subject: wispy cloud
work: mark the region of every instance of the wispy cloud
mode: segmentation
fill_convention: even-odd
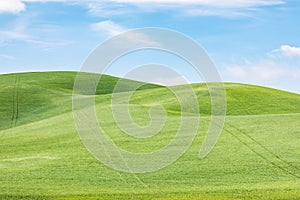
[[[51,41],[43,40],[31,39],[27,39],[29,40],[25,40],[25,42],[29,42],[28,43],[37,45],[37,46],[45,49],[49,49],[58,47],[65,46],[73,44],[73,42],[68,40],[55,40]]]
[[[189,84],[189,81],[183,76],[178,76],[176,77],[168,77],[170,78],[164,77],[160,78],[156,78],[153,80],[148,81],[155,84],[165,85],[163,86],[169,86],[182,85]]]
[[[113,22],[113,21],[108,20],[106,21],[102,21],[97,23],[93,23],[91,26],[91,29],[95,31],[99,31],[104,33],[111,37],[119,34],[127,30],[122,26]]]
[[[237,16],[248,16],[247,13],[255,11],[259,8],[269,6],[280,5],[285,4],[284,0],[220,0],[108,0],[104,1],[90,1],[89,4],[90,12],[93,14],[106,16],[109,15],[117,15],[127,13],[129,12],[134,13],[139,11],[146,12],[153,12],[167,10],[174,10],[185,15],[192,16]]]
[[[110,20],[105,20],[107,21],[103,21],[96,23],[91,24],[91,29],[94,31],[98,31],[105,34],[109,37],[112,37],[117,35],[121,33],[125,33],[122,37],[122,45],[120,46],[119,40],[115,41],[114,48],[125,48],[130,46],[133,44],[137,44],[147,46],[160,46],[158,42],[152,39],[150,35],[147,35],[150,33],[144,32],[125,32],[129,30],[129,29]]]
[[[14,41],[25,41],[30,39],[32,37],[29,35],[18,31],[12,30],[0,30],[0,46],[5,46],[11,42]]]
[[[5,54],[0,54],[0,58],[7,60],[13,60],[16,58],[14,56]]]
[[[142,4],[172,5],[176,4],[181,5],[194,5],[209,6],[214,7],[233,8],[245,8],[262,6],[275,5],[285,3],[281,0],[222,0],[224,1],[216,0],[112,0],[112,1],[120,3]]]
[[[271,56],[283,56],[291,58],[298,57],[300,58],[300,47],[295,47],[287,45],[283,45],[278,49],[276,49],[271,52]]]
[[[77,3],[80,4],[83,6],[87,7],[89,14],[95,16],[118,16],[123,14],[127,14],[131,12],[135,12],[139,9],[133,9],[126,5],[113,2],[105,1],[89,1],[85,2],[81,2]]]
[[[225,70],[223,71],[223,75],[225,79],[234,81],[239,82],[252,83],[265,85],[263,84],[272,84],[277,83],[283,78],[290,77],[294,77],[300,75],[299,71],[298,70],[289,68],[287,65],[270,60],[261,60],[263,61],[255,62],[248,62],[243,65],[233,65],[225,67]]]
[[[77,0],[1,0],[0,7],[0,12],[6,12],[17,13],[23,11],[26,7],[26,3],[47,2],[58,2],[76,4],[85,6],[90,9],[90,13],[100,15],[116,15],[123,14],[129,12],[137,12],[138,10],[147,11],[159,11],[163,9],[176,9],[188,14],[195,15],[228,15],[231,13],[229,11],[235,15],[240,15],[244,11],[255,10],[255,8],[284,4],[286,2],[283,0],[103,0],[99,1],[95,0],[87,0],[83,1]]]
[[[40,47],[44,49],[48,49],[56,47],[64,46],[69,45],[73,43],[72,41],[60,39],[52,39],[50,35],[53,31],[55,33],[60,28],[57,26],[47,24],[43,24],[38,26],[33,26],[32,21],[39,17],[34,14],[29,14],[31,15],[26,15],[18,18],[10,23],[9,26],[4,29],[0,30],[0,44],[7,44],[15,42],[20,42],[27,43],[34,46]]]
[[[226,65],[222,73],[224,79],[239,82],[251,83],[264,85],[280,83],[279,82],[284,79],[294,79],[300,83],[300,71],[299,64],[300,52],[300,48],[287,45],[283,45],[278,48],[272,51],[266,55],[265,59],[256,62],[252,62],[247,60],[242,64],[236,64]]]
[[[105,20],[107,21],[103,21],[96,23],[91,24],[91,30],[99,32],[110,38],[111,37],[116,36],[122,33],[124,33],[121,37],[116,40],[112,40],[110,44],[111,44],[111,48],[118,49],[130,49],[134,46],[141,46],[154,47],[161,46],[161,44],[149,35],[150,34],[146,31],[128,31],[131,30],[127,28],[110,20]]]
[[[5,30],[1,31],[0,29],[0,37],[3,39],[1,40],[6,39],[28,39],[32,36],[26,34],[15,31],[5,31],[7,30],[3,31]]]
[[[69,45],[73,43],[72,41],[66,40],[45,40],[34,37],[33,35],[22,33],[15,31],[0,31],[0,43],[3,43],[9,41],[20,41],[38,46],[39,47],[41,47],[45,49],[53,48],[63,46]]]

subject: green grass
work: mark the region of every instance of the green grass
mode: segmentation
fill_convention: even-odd
[[[1,75],[0,82],[0,100],[1,104],[0,111],[0,130],[22,125],[51,117],[68,112],[72,111],[72,95],[74,82],[77,74],[73,72],[48,72],[46,73],[31,73],[15,74]],[[119,80],[119,78],[103,75],[100,82],[101,86],[97,88],[96,95],[112,94],[114,86]],[[130,91],[138,83],[134,81],[125,80],[120,92],[125,91]],[[160,86],[151,84],[146,84],[141,89],[159,88]],[[99,75],[92,75],[93,77],[97,77]]]
[[[219,141],[209,156],[202,160],[197,157],[210,121],[210,103],[209,94],[205,85],[201,84],[192,85],[198,98],[202,116],[198,133],[192,145],[186,153],[172,165],[156,172],[137,175],[114,171],[97,161],[84,147],[76,131],[72,114],[72,90],[76,74],[72,72],[50,72],[46,73],[32,73],[0,75],[0,199],[160,199],[300,199],[300,95],[257,86],[229,83],[225,84],[228,101],[226,123]],[[150,106],[158,103],[164,105],[168,114],[168,119],[161,133],[147,140],[130,137],[121,132],[114,122],[111,113],[110,100],[114,85],[120,79],[105,75],[96,93],[96,110],[102,126],[109,136],[118,146],[129,151],[145,153],[160,149],[172,139],[180,121],[180,106],[168,88],[149,84],[137,90],[129,101],[134,122],[145,126],[149,121],[148,110]],[[127,93],[139,83],[127,80],[119,92]],[[118,103],[124,103],[122,98]]]

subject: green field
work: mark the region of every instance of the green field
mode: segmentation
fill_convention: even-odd
[[[0,75],[0,199],[140,199],[300,199],[300,95],[278,90],[250,85],[230,83],[225,83],[227,102],[227,113],[225,127],[217,144],[211,153],[203,160],[199,160],[199,151],[210,121],[210,99],[206,84],[192,84],[193,89],[198,98],[201,112],[200,125],[197,135],[192,145],[184,155],[170,166],[156,172],[141,174],[133,174],[115,171],[98,162],[84,147],[75,128],[72,111],[72,91],[76,74],[75,72],[46,72],[42,73],[31,73]],[[110,101],[114,86],[119,79],[114,77],[102,76],[101,84],[96,93],[96,110],[98,118],[102,120],[102,126],[116,145],[128,151],[145,153],[157,150],[169,143],[177,129],[180,121],[180,107],[177,100],[167,87],[147,84],[137,90],[129,101],[133,120],[138,124],[145,125],[149,122],[148,111],[151,105],[160,104],[166,108],[168,119],[160,134],[146,140],[130,137],[122,133],[112,119]],[[127,80],[119,92],[130,92],[138,82]],[[189,117],[195,117],[192,112]]]

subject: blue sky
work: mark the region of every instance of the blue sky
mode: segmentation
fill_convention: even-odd
[[[112,36],[131,29],[147,27],[161,27],[176,30],[196,40],[208,53],[216,65],[224,81],[249,83],[268,86],[300,93],[300,27],[297,22],[300,18],[300,2],[296,0],[163,0],[88,0],[84,1],[74,0],[0,0],[0,73],[8,73],[30,71],[70,70],[80,70],[81,65],[90,53],[94,49],[105,40]],[[120,66],[116,66],[110,73],[117,76],[121,74]],[[138,55],[126,61],[126,65],[136,64],[131,61],[142,57]],[[197,81],[191,78],[190,82]]]

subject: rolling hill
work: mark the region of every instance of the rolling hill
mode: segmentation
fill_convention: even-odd
[[[198,98],[201,115],[198,134],[190,148],[181,158],[171,165],[157,172],[142,174],[131,174],[115,171],[98,162],[85,148],[80,140],[75,127],[72,112],[72,94],[76,72],[45,72],[0,75],[0,179],[0,199],[300,199],[300,95],[274,89],[245,84],[225,83],[227,103],[227,113],[225,126],[222,135],[215,148],[209,156],[201,161],[198,157],[199,151],[209,124],[211,110],[209,93],[205,84],[195,84],[191,85]],[[180,122],[180,105],[169,88],[152,84],[146,84],[135,91],[130,101],[130,107],[133,120],[141,126],[149,124],[148,111],[151,105],[160,104],[164,106],[168,116],[165,126],[160,133],[146,140],[126,136],[114,123],[110,105],[114,87],[120,78],[103,75],[95,97],[97,117],[102,120],[100,124],[117,146],[129,151],[144,153],[155,151],[168,144],[174,136]],[[122,86],[117,92],[127,94],[140,82],[125,79]],[[125,103],[120,99],[120,104]],[[83,94],[89,96],[94,94]]]

